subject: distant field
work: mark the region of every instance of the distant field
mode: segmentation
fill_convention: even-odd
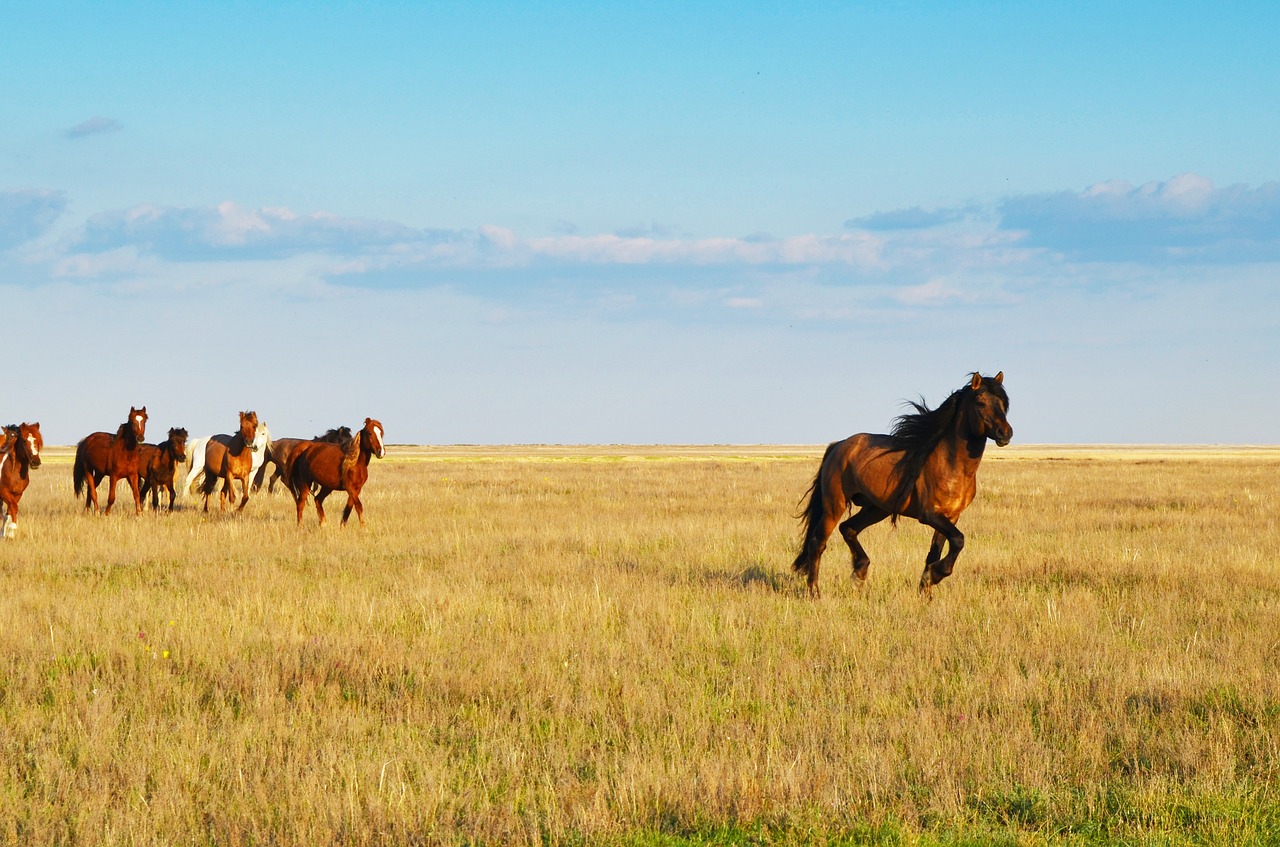
[[[865,588],[851,584],[847,549],[835,538],[822,565],[823,600],[810,602],[788,568],[799,541],[795,513],[822,451],[821,446],[392,447],[365,487],[367,528],[336,526],[344,495],[330,497],[330,526],[297,525],[287,497],[257,495],[240,517],[194,510],[135,518],[123,484],[113,516],[88,516],[71,493],[70,449],[51,448],[24,499],[19,538],[0,547],[0,841],[17,844],[846,844],[1275,843],[1280,820],[1280,447],[1013,446],[987,452],[978,499],[960,521],[969,541],[955,572],[925,604],[915,592],[930,532],[913,523],[876,526],[863,536],[874,563]]]

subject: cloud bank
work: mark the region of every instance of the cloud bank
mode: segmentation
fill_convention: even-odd
[[[228,280],[254,279],[257,286],[311,292],[328,287],[397,290],[445,288],[487,299],[536,299],[618,311],[664,308],[709,309],[766,317],[787,314],[808,320],[844,320],[873,308],[926,309],[1010,304],[1044,287],[1087,279],[1090,285],[1123,286],[1162,275],[1172,284],[1206,263],[1226,265],[1280,261],[1280,183],[1220,188],[1201,176],[1187,174],[1159,183],[1102,182],[1081,191],[1011,196],[985,209],[974,204],[930,210],[914,207],[852,218],[836,233],[693,237],[659,223],[612,233],[588,234],[561,225],[550,235],[528,236],[500,226],[429,230],[400,223],[278,207],[248,208],[233,202],[194,207],[145,205],[95,214],[41,251],[27,251],[21,278],[37,285],[41,280],[130,285],[133,289],[226,284]],[[68,201],[60,192],[25,188],[0,193],[0,251],[43,236],[64,212]]]
[[[1280,183],[1269,182],[1255,188],[1239,185],[1220,188],[1199,175],[1185,174],[1164,182],[1152,182],[1137,186],[1121,181],[1101,182],[1080,193],[1064,192],[1011,197],[999,206],[1000,228],[1025,233],[1024,244],[1059,251],[1074,260],[1100,262],[1202,262],[1229,263],[1280,260]]]
[[[36,189],[0,190],[0,250],[5,250],[35,239],[44,233],[63,213],[67,204],[66,196],[61,192]]]

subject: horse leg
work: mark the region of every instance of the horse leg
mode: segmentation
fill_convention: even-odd
[[[354,506],[356,512],[361,526],[363,527],[365,523],[363,516],[363,508],[358,493],[348,492],[348,501],[343,511],[342,525],[345,525]]]
[[[943,516],[934,514],[921,517],[921,522],[935,530],[934,538],[931,543],[929,559],[922,574],[918,590],[932,600],[932,586],[937,584],[952,573],[956,560],[964,545],[964,535],[959,531],[954,522]],[[935,558],[935,549],[940,553],[943,539],[947,543],[947,553],[940,558]]]
[[[125,476],[126,480],[129,484],[135,504],[136,514],[140,516],[143,512],[143,507],[139,487],[139,480],[137,474]]]
[[[238,512],[242,511],[249,501],[250,489],[250,478],[247,476],[241,480],[242,486],[242,496],[239,504],[236,510]]]
[[[103,515],[109,515],[116,498],[116,485],[119,479],[113,475],[108,479],[108,489],[109,493],[106,507],[103,511]]]
[[[325,514],[323,508],[323,500],[331,493],[329,489],[322,489],[314,494],[314,499],[318,515],[319,523],[322,527],[325,522]]]
[[[840,531],[852,554],[853,575],[861,582],[865,582],[870,563],[870,558],[858,540],[858,534],[866,528],[883,520],[889,516],[889,512],[874,506],[868,505],[862,507],[857,513],[839,525]]]
[[[97,486],[102,479],[90,469],[86,474],[86,495],[85,506],[87,510],[92,509],[96,514],[99,510],[97,491]]]
[[[4,513],[2,539],[12,539],[16,537],[17,527],[18,504],[17,499],[7,492],[5,492],[6,496],[0,497],[0,504],[2,504]]]
[[[308,486],[299,486],[295,493],[290,486],[290,491],[295,500],[297,512],[297,521],[299,526],[302,525],[306,503],[310,490]]]

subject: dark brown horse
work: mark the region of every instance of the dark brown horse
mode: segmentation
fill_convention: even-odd
[[[273,440],[266,449],[266,455],[254,478],[253,489],[256,493],[262,485],[265,477],[268,463],[272,465],[272,473],[268,486],[268,493],[273,493],[276,482],[283,479],[287,488],[291,483],[291,472],[298,448],[305,444],[323,442],[337,444],[346,447],[353,437],[351,429],[345,425],[330,430],[310,440],[304,439],[287,438]]]
[[[219,480],[223,481],[220,497],[221,510],[226,511],[228,498],[234,498],[233,481],[240,480],[242,487],[242,497],[236,511],[242,511],[249,499],[253,452],[257,449],[255,441],[258,424],[257,412],[239,412],[240,423],[237,432],[232,435],[215,435],[210,438],[205,450],[205,472],[202,488],[204,496],[204,511],[208,512],[208,501]]]
[[[368,464],[372,456],[384,457],[383,428],[380,422],[371,418],[366,418],[364,427],[345,447],[327,442],[307,442],[296,448],[290,479],[290,488],[294,495],[297,507],[298,524],[302,522],[306,500],[313,484],[317,487],[314,497],[320,525],[326,521],[322,502],[332,491],[341,490],[347,492],[348,500],[343,512],[341,524],[345,525],[354,507],[361,525],[365,524],[360,494],[368,476]]]
[[[122,478],[127,479],[132,492],[137,514],[142,512],[138,474],[139,447],[145,435],[147,412],[145,407],[131,408],[127,419],[114,435],[104,432],[92,433],[78,443],[73,468],[74,489],[77,496],[87,487],[86,508],[98,509],[97,486],[104,476],[109,478],[109,495],[105,513],[109,513],[115,501],[116,482]]]
[[[922,403],[911,403],[916,413],[899,416],[890,435],[859,433],[828,446],[809,492],[809,503],[802,516],[804,531],[803,547],[793,564],[794,570],[807,576],[810,595],[818,597],[818,568],[829,537],[837,525],[852,552],[854,577],[865,581],[870,560],[857,538],[862,530],[889,517],[910,517],[935,530],[918,589],[929,597],[933,586],[951,574],[965,540],[955,523],[976,494],[976,475],[988,438],[1003,446],[1012,439],[1012,429],[1006,418],[1009,403],[1001,372],[992,378],[973,373],[970,382],[932,410]],[[850,506],[860,507],[858,512],[840,523]],[[942,555],[943,541],[947,544],[946,556]]]
[[[153,510],[159,510],[159,497],[162,490],[168,492],[168,509],[172,512],[176,494],[174,482],[176,468],[185,463],[188,434],[186,428],[170,428],[167,441],[158,445],[144,444],[140,446],[139,475],[141,483],[140,495],[144,500],[150,491]]]
[[[30,469],[40,467],[43,442],[38,423],[5,426],[3,444],[0,448],[0,507],[4,512],[2,539],[16,538],[19,501],[28,485]]]

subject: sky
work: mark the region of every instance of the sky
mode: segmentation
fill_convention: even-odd
[[[885,431],[910,399],[937,405],[976,372],[1004,372],[1015,442],[1280,444],[1280,4],[1258,3],[406,3],[54,3],[7,2],[0,14],[0,345],[6,361],[0,420],[39,421],[47,444],[66,444],[123,422],[131,406],[148,407],[150,441],[181,425],[194,435],[233,431],[240,410],[255,409],[277,438],[381,419],[390,443],[825,443],[859,431]]]

